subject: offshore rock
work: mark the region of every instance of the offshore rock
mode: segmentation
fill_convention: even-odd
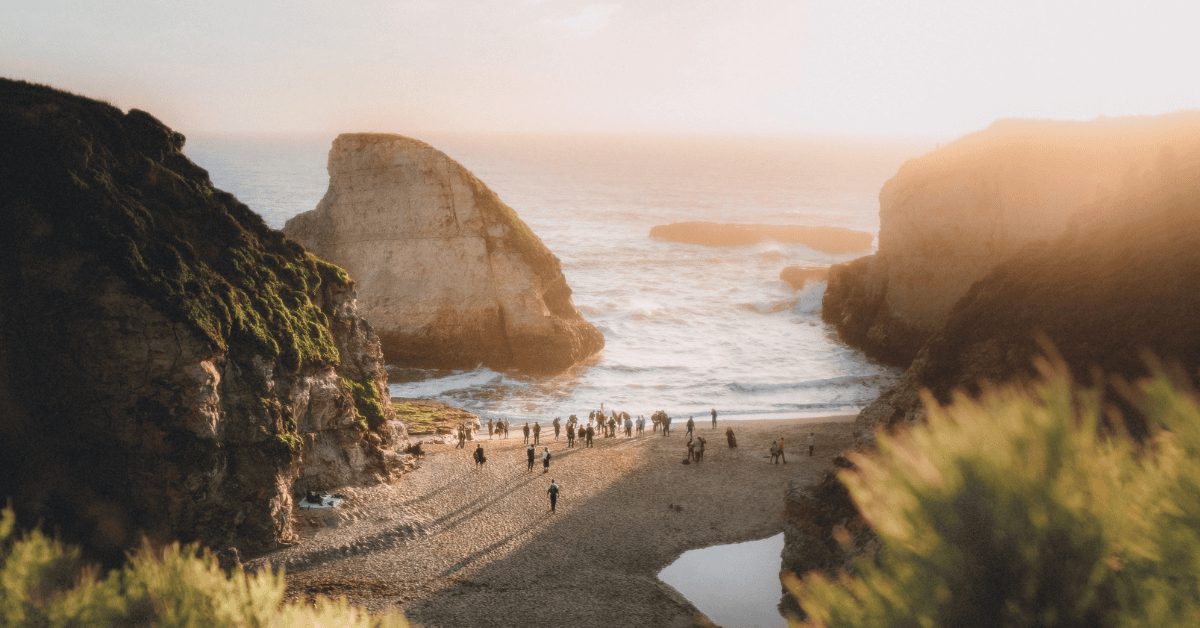
[[[1001,120],[986,130],[962,138],[928,155],[906,162],[880,192],[879,251],[867,261],[858,260],[832,267],[822,312],[823,319],[835,325],[845,342],[890,365],[907,366],[975,281],[1031,243],[1050,240],[1063,233],[1074,213],[1083,207],[1137,186],[1148,175],[1169,166],[1196,147],[1200,113],[1187,112],[1151,117],[1103,118],[1089,122]]]
[[[438,150],[422,142],[391,134],[343,134],[334,140],[328,160],[329,189],[317,208],[290,219],[283,230],[318,256],[345,268],[358,284],[360,310],[378,331],[388,363],[407,366],[455,368],[483,364],[496,370],[511,368],[533,372],[559,372],[603,348],[603,335],[576,310],[559,261],[521,219],[473,174]]]
[[[353,285],[342,270],[316,259],[227,193],[213,188],[207,174],[181,153],[185,138],[143,111],[123,112],[105,103],[24,82],[0,80],[0,209],[6,218],[0,241],[0,495],[11,500],[23,525],[43,525],[112,567],[145,535],[156,541],[199,542],[229,557],[262,551],[292,541],[292,499],[304,489],[375,483],[396,476],[409,463],[401,453],[408,437],[386,402],[386,378],[378,338],[357,310]]]
[[[806,267],[790,266],[784,268],[780,274],[780,280],[787,282],[796,290],[801,290],[810,282],[826,280],[829,272],[829,267]]]
[[[1131,190],[1081,211],[1062,236],[1047,244],[1031,245],[978,280],[956,304],[944,324],[920,352],[900,382],[860,413],[857,422],[864,436],[881,427],[894,428],[926,418],[919,391],[929,389],[938,403],[950,403],[955,390],[974,395],[984,386],[1030,381],[1038,374],[1034,362],[1046,353],[1057,354],[1070,368],[1076,380],[1090,386],[1106,386],[1110,403],[1123,410],[1131,431],[1141,431],[1139,415],[1124,404],[1118,390],[1110,385],[1114,378],[1130,381],[1149,375],[1149,355],[1200,385],[1200,322],[1195,315],[1200,309],[1200,247],[1200,148],[1147,175]]]
[[[802,244],[826,253],[837,254],[860,252],[869,249],[874,239],[869,233],[851,230],[843,227],[745,224],[726,224],[707,222],[685,222],[656,226],[651,229],[650,237],[671,241],[712,246],[743,246],[769,241],[783,243]]]

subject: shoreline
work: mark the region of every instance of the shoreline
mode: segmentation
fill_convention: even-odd
[[[507,439],[475,440],[462,451],[451,444],[430,444],[422,465],[392,485],[344,490],[348,507],[341,512],[297,513],[300,544],[248,560],[247,568],[288,567],[288,597],[343,596],[372,612],[401,608],[414,626],[644,625],[649,626],[710,625],[693,605],[656,576],[687,550],[766,538],[783,531],[783,495],[789,484],[815,483],[850,443],[853,423],[841,415],[821,421],[803,418],[732,421],[715,429],[699,424],[695,433],[709,440],[703,463],[682,465],[686,452],[685,430],[675,426],[668,438],[651,432],[632,438],[595,438],[593,448],[566,448],[565,439],[542,438],[552,454],[550,473],[527,471],[524,440],[518,431]],[[781,436],[788,441],[788,464],[771,464],[766,451],[771,441]],[[549,513],[545,491],[552,477],[563,488],[557,512]],[[801,443],[809,430],[817,433],[817,455],[809,458]],[[470,454],[481,442],[489,462],[477,470]],[[729,450],[724,437],[726,427],[733,427],[740,447]]]

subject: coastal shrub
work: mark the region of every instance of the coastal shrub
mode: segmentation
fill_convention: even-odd
[[[205,628],[212,626],[271,627],[278,626],[295,627],[400,628],[408,624],[396,613],[374,617],[348,604],[344,599],[317,598],[313,603],[283,603],[284,574],[265,571],[250,576],[238,568],[228,575],[220,569],[216,557],[193,546],[172,545],[159,549],[146,544],[121,568],[102,577],[97,569],[81,562],[79,550],[62,544],[35,531],[14,539],[15,516],[10,508],[0,513],[0,625],[16,628],[56,626],[140,626]]]
[[[367,376],[358,381],[347,378],[342,378],[342,385],[351,395],[354,400],[356,410],[360,419],[365,420],[369,429],[376,429],[384,424],[386,418],[385,411],[373,378]]]
[[[877,453],[855,456],[857,470],[840,473],[857,506],[879,536],[881,551],[855,565],[855,575],[832,579],[816,572],[786,583],[808,616],[805,625],[835,627],[1036,626],[1123,627],[1200,625],[1200,415],[1195,400],[1161,376],[1141,384],[1132,395],[1154,428],[1142,443],[1102,427],[1119,423],[1106,416],[1099,392],[1072,387],[1065,367],[1042,366],[1043,379],[1031,389],[986,390],[977,400],[960,396],[944,408],[928,398],[929,422],[897,435],[879,435]]]

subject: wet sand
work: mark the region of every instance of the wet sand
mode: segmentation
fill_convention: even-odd
[[[761,539],[782,532],[783,494],[789,482],[812,483],[850,443],[854,417],[721,422],[715,430],[706,416],[695,432],[708,440],[704,462],[685,466],[687,431],[677,420],[669,437],[651,432],[629,439],[596,437],[593,448],[567,448],[565,435],[555,442],[552,428],[544,431],[540,443],[553,453],[549,473],[543,473],[540,458],[533,472],[527,471],[525,448],[520,430],[512,430],[508,439],[482,437],[461,450],[450,444],[429,445],[421,466],[393,485],[345,491],[347,508],[337,513],[299,513],[297,526],[303,540],[299,545],[248,562],[250,567],[288,565],[288,596],[343,596],[373,612],[401,608],[414,626],[670,626],[709,625],[693,605],[655,576],[685,551],[713,545]],[[768,451],[771,440],[785,438],[787,464],[770,464]],[[551,514],[546,491],[553,477],[561,488],[557,511]],[[476,469],[471,454],[481,442],[488,462]],[[804,442],[809,431],[816,432],[816,456],[809,457]],[[727,448],[724,428],[733,427],[740,447]],[[321,517],[342,519],[336,528],[319,523]]]

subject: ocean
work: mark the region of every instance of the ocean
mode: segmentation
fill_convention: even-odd
[[[932,142],[911,139],[631,136],[444,135],[418,137],[467,167],[512,207],[560,260],[576,307],[605,334],[606,347],[596,356],[556,376],[532,376],[483,368],[449,371],[388,366],[391,396],[437,398],[489,418],[547,421],[602,408],[647,416],[660,409],[677,418],[707,420],[714,407],[722,419],[813,417],[857,412],[898,379],[901,371],[874,362],[840,342],[834,329],[819,318],[823,281],[796,291],[778,277],[786,266],[827,266],[869,253],[830,255],[805,246],[773,243],[735,247],[709,247],[650,239],[653,225],[692,221],[845,227],[878,234],[878,190],[905,160],[929,152]],[[217,187],[233,193],[277,229],[296,214],[313,209],[328,188],[327,157],[332,137],[203,136],[190,138],[183,152],[208,172]]]

